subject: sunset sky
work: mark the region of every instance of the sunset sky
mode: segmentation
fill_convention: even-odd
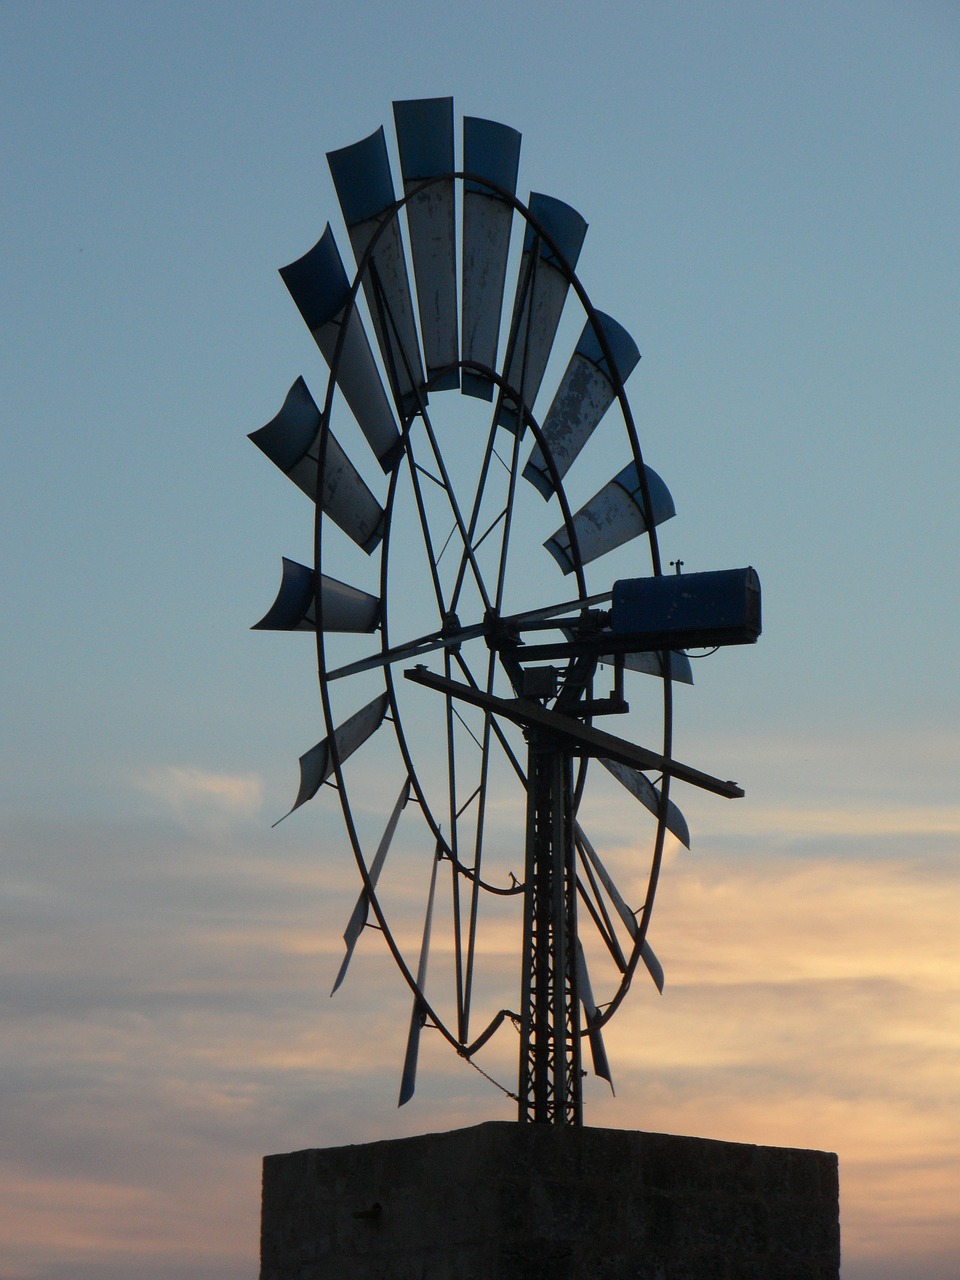
[[[512,1118],[511,1103],[428,1035],[414,1100],[395,1108],[410,1001],[376,934],[365,935],[343,991],[328,999],[358,883],[334,798],[326,793],[272,831],[297,791],[297,757],[323,734],[309,639],[249,631],[275,597],[281,554],[310,561],[310,507],[244,438],[272,417],[298,374],[322,391],[323,364],[277,273],[332,225],[346,246],[325,154],[391,124],[393,99],[454,95],[456,112],[504,121],[523,133],[519,195],[542,190],[575,205],[590,224],[578,269],[594,303],[630,329],[644,357],[627,386],[648,460],[667,481],[678,507],[663,546],[693,569],[756,564],[764,586],[764,634],[757,648],[718,654],[677,697],[677,757],[744,785],[736,803],[680,788],[693,848],[670,847],[650,937],[667,973],[664,995],[639,982],[606,1039],[618,1093],[587,1081],[588,1123],[839,1152],[844,1280],[947,1280],[960,1275],[960,677],[958,665],[960,133],[960,9],[949,1],[526,3],[4,3],[0,8],[0,255],[3,563],[0,986],[0,1280],[245,1280],[256,1272],[262,1155]],[[635,813],[625,806],[599,823],[611,863],[631,867]],[[491,972],[516,966],[507,941],[491,938]]]

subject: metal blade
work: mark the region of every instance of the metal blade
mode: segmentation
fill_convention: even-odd
[[[316,571],[284,557],[281,586],[275,601],[268,613],[251,629],[290,631],[316,631]],[[326,575],[321,575],[321,607],[324,632],[364,633],[375,631],[380,619],[380,602],[378,598]]]
[[[379,238],[363,278],[363,288],[395,398],[404,413],[417,410],[422,392],[423,374],[403,245],[395,212],[396,200],[383,127],[366,139],[326,155],[357,264],[361,263],[371,241],[384,222],[388,224]]]
[[[424,1015],[421,997],[426,982],[433,909],[438,868],[440,860],[441,847],[438,843],[434,856],[416,981],[418,990],[415,995],[402,1075],[398,1106],[402,1106],[412,1097],[415,1090],[415,1081],[418,1057],[420,1034],[424,1021]]]
[[[636,938],[639,928],[636,917],[625,902],[617,887],[579,823],[576,823],[576,839],[583,855],[589,860],[615,908],[622,922],[632,937]]]
[[[676,514],[673,500],[662,479],[647,466],[645,471],[652,507],[652,520],[646,514],[636,465],[632,462],[592,498],[573,517],[582,563],[588,563],[646,531],[650,525],[659,525]],[[566,575],[574,570],[575,563],[569,531],[565,524],[543,544],[554,557]]]
[[[661,793],[642,773],[621,763],[600,757],[600,762],[637,800],[655,816],[659,816],[661,797]],[[690,849],[690,834],[685,818],[673,801],[668,799],[667,803],[666,822],[667,828],[686,848]]]
[[[321,425],[320,412],[302,377],[294,383],[277,417],[248,437],[312,499],[316,499]],[[332,433],[328,431],[326,441],[321,508],[369,555],[382,540],[384,512]]]
[[[463,202],[462,309],[463,358],[495,369],[496,364],[513,210],[497,191],[478,180],[484,177],[512,195],[516,194],[521,136],[518,131],[502,124],[484,119],[465,117],[463,125],[464,141],[464,171],[474,177],[465,180]],[[464,369],[461,386],[462,393],[491,401],[493,397],[494,383],[474,370]]]
[[[506,379],[517,395],[505,395],[497,416],[498,424],[522,435],[524,427],[516,396],[520,396],[527,407],[532,408],[539,389],[560,320],[569,285],[559,259],[544,239],[528,224],[525,239],[511,324]],[[587,227],[585,220],[567,204],[548,196],[532,193],[529,204],[530,212],[556,244],[558,252],[570,270],[575,268]]]
[[[663,993],[665,980],[663,968],[645,938],[641,946],[641,957],[660,994]]]
[[[339,335],[345,324],[336,382],[385,473],[391,470],[401,454],[400,436],[360,315],[354,305],[346,312],[349,301],[350,287],[329,223],[319,242],[302,258],[280,269],[280,274],[328,365],[333,368]]]
[[[576,824],[576,839],[583,855],[587,857],[608,894],[617,912],[632,938],[636,941],[639,931],[639,926],[634,914],[624,901],[611,877],[593,847],[582,828]],[[661,995],[664,987],[664,975],[662,967],[645,938],[641,946],[641,957]]]
[[[641,357],[636,344],[624,328],[608,316],[597,312],[599,324],[613,356],[616,368],[610,369],[591,321],[587,321],[543,424],[544,441],[555,466],[558,479],[562,479],[615,398],[618,383],[624,383]],[[541,448],[536,445],[522,475],[534,485],[546,500],[554,493],[555,484]]]
[[[369,703],[340,726],[333,735],[337,758],[342,763],[370,737],[382,723],[388,707],[388,696],[384,693]],[[334,760],[329,737],[300,757],[300,787],[295,801],[287,816],[313,797],[334,772]]]
[[[335,993],[343,981],[358,940],[366,924],[370,901],[366,887],[363,887],[343,935],[346,951],[331,992],[331,996]],[[371,885],[375,890],[388,851],[397,827],[400,815],[409,798],[410,788],[409,776],[405,781],[397,801],[391,814],[368,873]]]
[[[625,668],[639,673],[652,675],[662,678],[664,673],[662,659],[659,652],[639,652],[623,654]],[[694,682],[691,662],[687,655],[674,649],[671,653],[670,670],[670,678],[675,682],[692,685]],[[615,661],[612,655],[601,657],[600,662],[612,665]]]
[[[459,356],[458,326],[455,198],[453,173],[455,169],[453,98],[449,97],[393,102],[404,193],[408,198],[406,209],[417,292],[421,336],[428,377],[433,390],[457,388],[460,380],[456,366]],[[425,181],[442,175],[451,175],[419,191],[415,190]]]
[[[613,1092],[613,1083],[600,1027],[593,1025],[599,1011],[594,1000],[584,953],[581,942],[577,938],[577,966],[579,993],[586,1017],[594,1071],[597,1076],[608,1081]]]

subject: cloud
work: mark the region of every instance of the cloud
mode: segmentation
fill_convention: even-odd
[[[0,1278],[42,1280],[91,1276],[233,1280],[255,1267],[260,1157],[267,1152],[362,1141],[513,1116],[512,1104],[428,1029],[423,1036],[417,1095],[407,1108],[395,1106],[411,999],[375,929],[363,934],[344,988],[328,999],[358,881],[333,802],[273,831],[242,816],[256,789],[209,783],[219,776],[175,768],[148,775],[163,811],[95,822],[22,820],[6,827],[8,893],[3,898],[6,1040],[0,1123],[9,1141],[0,1180],[13,1214]],[[820,810],[837,820],[814,842],[795,806],[769,807],[731,843],[704,823],[693,852],[675,850],[663,877],[649,936],[668,976],[663,998],[643,974],[605,1035],[618,1095],[591,1077],[586,1084],[590,1124],[691,1133],[750,1142],[828,1148],[840,1153],[846,1279],[871,1276],[870,1265],[899,1250],[914,1277],[940,1277],[939,1260],[960,1247],[954,1204],[960,1146],[960,943],[955,926],[960,876],[949,811],[889,807],[891,838],[880,839],[872,806]],[[416,953],[427,885],[424,848],[402,825],[385,872],[397,892],[398,934]],[[517,985],[517,912],[503,903],[486,936],[475,1026]],[[638,893],[646,871],[620,819],[609,813],[602,833],[604,858],[622,886]],[[448,1006],[453,998],[447,914],[438,908],[428,994]],[[506,1087],[515,1085],[517,1037],[507,1024],[478,1063]],[[224,813],[230,832],[180,815]],[[604,999],[602,965],[590,964],[597,999]],[[375,839],[383,818],[370,816]]]
[[[141,791],[161,801],[170,810],[179,815],[186,815],[198,811],[236,817],[251,817],[259,811],[262,803],[262,781],[254,774],[234,775],[216,773],[194,767],[168,765],[148,770],[137,776],[134,783]]]

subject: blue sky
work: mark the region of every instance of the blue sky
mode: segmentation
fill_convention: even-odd
[[[594,303],[628,327],[644,356],[628,387],[648,461],[668,480],[679,514],[663,531],[664,551],[691,569],[755,563],[764,584],[765,633],[756,649],[720,654],[678,698],[677,755],[744,784],[746,800],[684,799],[694,848],[672,853],[651,935],[668,971],[665,996],[639,990],[610,1030],[618,1099],[588,1094],[590,1122],[840,1151],[845,1280],[939,1280],[956,1266],[960,1018],[957,624],[958,182],[960,15],[951,3],[610,4],[391,5],[8,3],[0,11],[1,211],[5,766],[0,786],[4,979],[3,1280],[129,1276],[231,1280],[255,1269],[261,1154],[422,1131],[510,1115],[478,1076],[429,1046],[414,1103],[394,1110],[408,1004],[385,955],[366,938],[343,999],[327,1000],[356,883],[334,809],[322,799],[271,832],[296,790],[296,757],[322,733],[309,640],[249,632],[274,597],[281,554],[310,560],[309,509],[244,438],[270,418],[299,372],[322,388],[322,362],[276,272],[340,220],[324,154],[390,124],[392,99],[453,94],[457,112],[502,120],[523,132],[520,185],[573,203],[590,224],[578,269]],[[614,851],[630,834],[610,816],[605,836]]]

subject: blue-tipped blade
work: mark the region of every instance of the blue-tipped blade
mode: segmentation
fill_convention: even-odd
[[[640,358],[636,344],[624,328],[608,316],[598,312],[598,321],[613,358],[615,368],[611,369],[591,320],[587,322],[543,423],[542,432],[546,451],[553,464],[551,469],[540,446],[535,446],[523,474],[545,498],[550,498],[615,398],[618,386],[626,380]]]
[[[291,631],[295,630],[316,631],[316,575],[315,570],[284,557],[281,585],[276,600],[268,612],[252,629]],[[326,575],[321,575],[321,599],[322,627],[325,632],[366,633],[376,629],[380,618],[380,602],[378,598]]]
[[[321,414],[303,379],[299,377],[289,392],[280,411],[274,419],[248,437],[314,501],[317,496],[321,432]],[[323,511],[368,554],[374,550],[382,538],[384,512],[332,433],[327,432],[324,453],[323,478],[320,501]]]
[[[575,269],[588,224],[576,210],[555,198],[536,193],[530,196],[529,212],[550,238],[550,243],[528,223],[512,316],[505,375],[512,392],[503,396],[497,416],[497,423],[521,435],[525,426],[519,406],[532,411],[559,324],[569,285],[568,271]]]
[[[383,128],[362,141],[327,154],[329,165],[358,267],[362,264],[374,237],[378,237],[363,277],[363,288],[392,390],[401,413],[415,412],[424,396],[422,365],[403,246],[396,215],[396,200]]]
[[[384,471],[390,471],[401,452],[400,436],[361,318],[355,307],[348,308],[351,289],[329,224],[318,243],[300,259],[280,269],[280,274],[329,366],[337,368],[337,385]]]
[[[586,564],[675,515],[673,500],[663,480],[647,466],[645,472],[653,515],[647,512],[635,463],[625,468],[574,515],[572,521],[579,549],[581,563]],[[565,524],[544,544],[566,575],[576,567],[576,556],[570,531]]]
[[[406,211],[417,290],[420,331],[429,382],[433,390],[454,389],[460,384],[457,363],[459,357],[454,172],[455,168],[453,99],[448,97],[394,102],[393,106],[401,164],[404,195],[408,197]]]
[[[500,123],[466,116],[463,123],[464,145],[463,171],[475,177],[465,182],[463,200],[462,325],[463,359],[495,370],[496,365],[513,210],[500,191],[516,195],[521,133]],[[464,369],[461,382],[462,393],[492,401],[494,383],[477,370]]]

